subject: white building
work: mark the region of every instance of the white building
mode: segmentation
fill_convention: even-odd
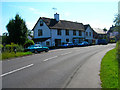
[[[81,23],[69,21],[61,20],[59,18],[59,14],[55,13],[57,14],[54,14],[54,20],[53,18],[49,18],[41,17],[39,19],[35,25],[33,29],[34,33],[34,39],[35,43],[40,43],[44,46],[48,46],[48,47],[61,45],[63,43],[71,42],[75,43],[79,43],[85,39],[84,31],[85,33],[84,25]]]
[[[94,32],[90,25],[88,24],[89,25],[84,25],[85,29],[85,40],[89,42],[91,45],[93,42],[93,38],[94,40],[93,36],[93,32]]]

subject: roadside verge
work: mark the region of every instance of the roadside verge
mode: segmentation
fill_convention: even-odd
[[[118,88],[118,61],[116,55],[117,51],[116,48],[113,49],[107,52],[105,56],[103,58],[101,64],[100,77],[102,84],[101,82],[101,87],[104,88]]]

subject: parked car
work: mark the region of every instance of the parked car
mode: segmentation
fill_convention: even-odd
[[[49,48],[48,47],[44,47],[40,44],[34,44],[36,45],[32,45],[27,48],[25,48],[25,51],[29,51],[35,53],[42,52],[43,51],[48,52],[49,50]]]
[[[76,45],[79,46],[86,46],[91,45],[86,41],[84,41],[78,44]]]
[[[67,42],[69,43],[63,43],[65,44],[58,46],[64,48],[70,47],[73,47],[75,45],[71,42]]]
[[[98,45],[102,45],[100,44],[104,45],[107,45],[108,43],[106,39],[99,39],[98,41]]]

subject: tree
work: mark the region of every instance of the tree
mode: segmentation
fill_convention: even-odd
[[[105,27],[103,30],[106,34],[107,30]]]
[[[115,28],[117,32],[118,30],[118,39],[120,39],[120,14],[119,14],[115,17],[114,24],[115,22]]]
[[[23,45],[27,39],[27,30],[28,30],[26,26],[25,21],[17,14],[16,13],[15,19],[10,20],[6,27],[7,27],[8,32],[9,34],[9,38],[10,42],[14,42],[12,43]]]
[[[24,48],[26,48],[31,45],[34,45],[35,44],[33,40],[27,40],[24,45]]]
[[[1,37],[2,37],[2,44],[7,44],[11,42],[9,42],[8,33],[6,32],[4,32]]]

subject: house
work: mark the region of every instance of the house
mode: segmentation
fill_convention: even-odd
[[[93,28],[93,32],[94,30],[93,34],[93,38],[96,39],[96,43],[97,45],[98,39],[107,39],[107,34],[103,29],[97,28]]]
[[[85,33],[84,25],[81,23],[69,21],[64,20],[60,20],[59,18],[59,14],[55,13],[57,14],[54,14],[54,18],[52,18],[40,17],[32,30],[34,31],[34,39],[32,39],[36,42],[34,43],[39,43],[43,45],[43,46],[47,46],[49,47],[54,46],[58,46],[64,43],[71,42],[75,43],[79,43],[85,39],[84,31]]]
[[[118,40],[119,39],[118,36],[119,33],[118,32],[116,29],[116,27],[112,25],[112,28],[111,26],[107,33],[108,38],[109,42],[112,40]]]
[[[97,44],[98,43],[98,39],[105,39],[105,38],[107,35],[106,31],[105,33],[103,29],[97,28],[93,28],[88,24],[86,25],[84,25],[85,29],[85,41],[89,42],[91,44]]]
[[[106,37],[105,36],[108,34],[102,29],[98,28],[93,28],[94,32],[94,38],[98,39],[102,39]]]
[[[86,25],[84,25],[85,31],[85,41],[90,42],[88,43],[93,44],[95,42],[93,36],[93,32],[94,32],[90,25],[88,24]]]

